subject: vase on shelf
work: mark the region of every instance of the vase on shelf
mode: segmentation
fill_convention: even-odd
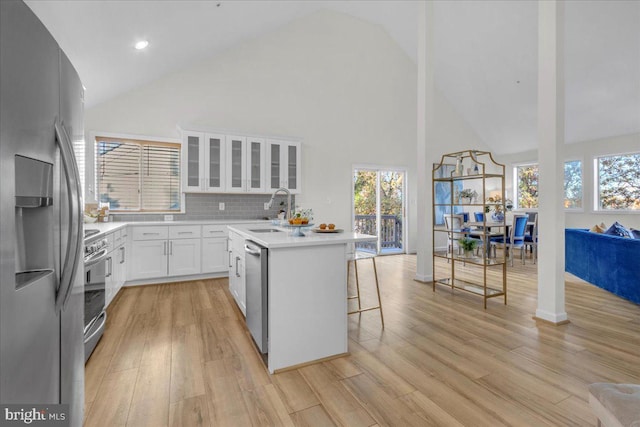
[[[459,177],[463,176],[463,173],[464,169],[462,163],[462,158],[461,156],[457,156],[455,170],[453,175],[457,177]]]

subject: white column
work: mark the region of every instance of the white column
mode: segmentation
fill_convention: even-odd
[[[432,273],[433,264],[432,251],[432,214],[432,172],[435,142],[434,129],[434,34],[434,6],[432,1],[421,1],[419,5],[418,20],[417,84],[417,176],[418,180],[417,185],[417,257],[416,280],[427,282],[433,280]]]
[[[539,194],[539,228],[538,301],[535,317],[556,324],[569,322],[565,307],[564,263],[565,249],[564,229],[565,225],[563,202],[564,198],[563,184],[564,180],[564,116],[565,112],[564,93],[564,2],[560,0],[538,0],[538,124]]]

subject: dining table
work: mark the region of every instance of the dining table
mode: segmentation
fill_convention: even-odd
[[[464,224],[465,229],[467,229],[466,234],[475,237],[480,236],[487,254],[488,259],[490,256],[490,242],[492,237],[500,237],[509,236],[510,228],[513,223],[514,214],[526,214],[524,213],[508,211],[505,216],[504,222],[491,220],[486,222],[478,221],[471,221]],[[527,229],[529,229],[535,225],[535,221],[527,221]]]

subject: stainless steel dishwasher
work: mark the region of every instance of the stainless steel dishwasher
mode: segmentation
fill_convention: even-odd
[[[246,320],[247,326],[260,352],[264,354],[268,352],[268,252],[267,248],[263,247],[252,241],[246,240],[244,245],[245,249],[246,304]]]

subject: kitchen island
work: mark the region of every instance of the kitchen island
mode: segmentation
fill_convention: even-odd
[[[293,236],[288,228],[234,225],[229,227],[230,236],[253,242],[266,249],[268,282],[267,323],[268,344],[267,365],[271,373],[346,354],[347,350],[347,259],[353,251],[353,243],[377,241],[375,236],[352,233],[316,233],[307,230],[304,236]],[[271,232],[255,231],[265,228],[276,230]],[[251,302],[247,298],[247,314]]]

